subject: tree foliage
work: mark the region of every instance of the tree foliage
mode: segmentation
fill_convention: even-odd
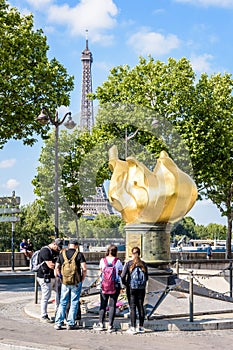
[[[125,225],[123,221],[119,216],[115,215],[112,215],[100,214],[96,216],[94,220],[90,220],[83,218],[82,217],[79,221],[80,234],[80,238],[96,238],[97,240],[101,238],[123,238],[125,237],[124,226]]]
[[[54,58],[50,62],[47,57],[47,52],[49,48],[46,42],[46,38],[43,34],[42,30],[33,30],[33,15],[28,15],[22,16],[16,8],[11,8],[5,0],[0,0],[0,69],[1,73],[0,78],[1,91],[0,96],[0,148],[11,138],[18,139],[22,139],[25,144],[31,145],[36,141],[35,134],[45,136],[48,130],[48,126],[41,126],[35,119],[43,105],[48,107],[52,111],[62,105],[69,106],[70,92],[73,88],[73,77],[69,76],[65,68]]]
[[[164,147],[179,166],[184,164],[183,171],[186,167],[187,152],[184,157],[183,150],[187,147],[194,174],[194,178],[199,190],[200,198],[209,198],[219,209],[222,215],[227,217],[228,222],[227,241],[227,257],[231,258],[231,244],[233,207],[232,203],[233,191],[233,112],[233,97],[232,93],[233,81],[230,74],[217,74],[209,77],[204,73],[197,79],[189,61],[184,58],[177,60],[170,58],[166,64],[149,57],[148,59],[140,58],[139,64],[131,69],[127,66],[120,66],[112,69],[108,78],[96,91],[92,98],[98,99],[102,110],[111,103],[113,110],[116,103],[146,107],[153,111],[159,125],[157,129],[157,138],[163,140],[162,144],[155,143],[155,138],[138,132],[134,140],[141,144],[143,138],[144,145],[150,152],[157,153],[159,148]],[[114,123],[108,122],[108,131],[115,131],[117,122],[114,117]],[[128,120],[121,126],[125,128],[132,123]],[[139,119],[135,126],[135,121],[133,121],[134,129],[140,127]],[[177,133],[185,143],[178,142]],[[99,120],[101,126],[102,114]],[[167,121],[171,127],[167,127]]]

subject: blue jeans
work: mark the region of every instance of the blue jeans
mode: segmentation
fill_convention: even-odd
[[[61,289],[61,294],[60,303],[56,314],[55,323],[58,325],[62,325],[66,315],[66,310],[68,302],[70,301],[70,307],[67,319],[67,324],[72,326],[75,325],[76,321],[75,321],[78,308],[78,305],[81,293],[82,287],[82,282],[81,282],[77,285],[66,285],[62,284]]]

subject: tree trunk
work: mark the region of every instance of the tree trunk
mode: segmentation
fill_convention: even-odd
[[[227,231],[226,248],[226,259],[232,259],[231,243],[232,235],[232,212],[228,214],[227,219],[228,224]]]
[[[78,221],[78,217],[79,216],[75,215],[75,219],[76,231],[76,235],[78,241],[79,239],[79,230]]]

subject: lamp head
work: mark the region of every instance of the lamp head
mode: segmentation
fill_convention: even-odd
[[[72,112],[69,112],[69,116],[68,119],[64,124],[64,126],[68,129],[73,129],[76,125],[76,123],[72,120],[71,113]]]
[[[44,112],[44,109],[42,109],[40,114],[36,119],[38,122],[44,125],[48,123],[49,119]]]

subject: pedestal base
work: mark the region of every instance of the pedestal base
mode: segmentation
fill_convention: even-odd
[[[165,223],[144,223],[142,224],[130,224],[125,226],[126,234],[126,259],[128,260],[132,258],[132,254],[131,251],[133,247],[138,246],[141,250],[141,257],[149,266],[160,267],[160,265],[164,271],[170,262],[170,232],[172,225]]]

